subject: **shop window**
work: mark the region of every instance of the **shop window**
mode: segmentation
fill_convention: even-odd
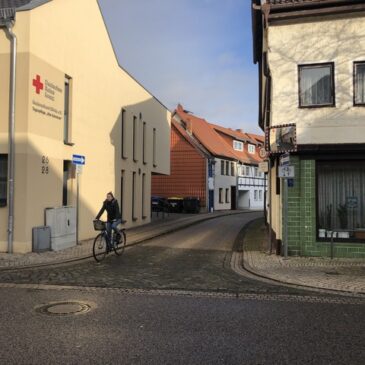
[[[334,89],[334,63],[325,63],[327,64],[299,65],[299,107],[310,107],[333,106],[335,105]]]
[[[354,65],[354,105],[360,106],[365,106],[365,62],[355,62]]]
[[[7,189],[8,169],[8,155],[6,154],[0,154],[0,207],[3,207],[7,205]]]
[[[346,238],[365,238],[365,160],[360,161],[345,161],[317,162],[317,220],[318,230],[324,230],[328,231],[335,230],[339,231],[344,230],[342,237],[349,236]]]

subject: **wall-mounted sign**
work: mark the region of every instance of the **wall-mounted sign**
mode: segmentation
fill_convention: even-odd
[[[86,156],[78,155],[73,155],[72,158],[72,163],[76,165],[85,165],[86,158],[84,157]]]
[[[264,162],[259,163],[258,167],[258,171],[263,173],[267,173],[269,170],[268,161],[264,161]]]
[[[281,178],[294,178],[295,176],[295,167],[292,165],[289,165],[285,166],[279,166],[278,175]]]

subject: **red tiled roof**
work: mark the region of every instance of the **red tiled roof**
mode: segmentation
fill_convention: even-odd
[[[213,155],[243,162],[256,164],[262,161],[258,154],[258,147],[255,154],[250,154],[246,151],[237,151],[233,149],[233,139],[244,141],[257,145],[260,136],[249,134],[243,132],[222,127],[208,122],[204,119],[195,116],[185,111],[180,104],[175,111],[175,113],[186,125],[186,129],[189,129],[189,124],[191,125],[192,133],[192,137],[186,130],[184,136],[190,138],[194,138],[207,150]],[[231,137],[228,140],[220,133]],[[180,126],[183,131],[185,129]],[[174,124],[178,123],[173,121]]]

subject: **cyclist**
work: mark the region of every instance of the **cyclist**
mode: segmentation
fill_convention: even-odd
[[[103,213],[107,210],[107,220],[106,227],[109,239],[110,246],[114,245],[111,240],[112,234],[113,229],[117,238],[119,233],[117,226],[122,223],[122,219],[120,211],[118,202],[115,198],[112,192],[109,192],[106,197],[106,200],[104,201],[101,209],[96,217],[96,220],[99,220]]]

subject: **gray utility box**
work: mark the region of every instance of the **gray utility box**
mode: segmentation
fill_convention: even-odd
[[[46,208],[45,213],[46,221],[46,225],[51,227],[51,249],[56,251],[72,247],[76,245],[76,207],[58,207],[56,208]]]
[[[51,246],[51,228],[47,226],[43,226],[39,227],[33,227],[32,232],[32,251],[35,252],[40,252],[50,250]]]

